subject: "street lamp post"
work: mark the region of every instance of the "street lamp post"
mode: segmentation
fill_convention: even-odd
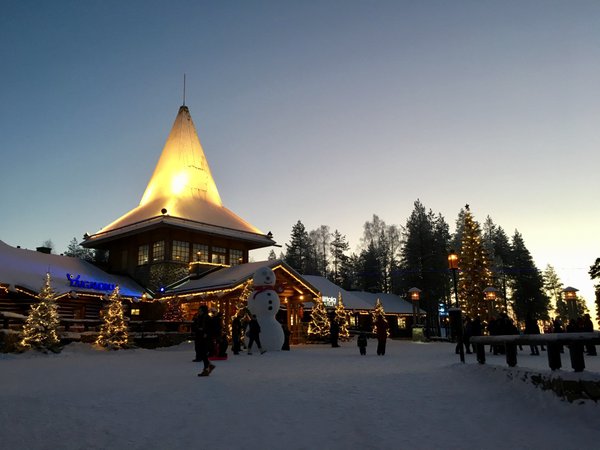
[[[419,307],[420,293],[422,292],[419,288],[413,287],[408,290],[412,304],[413,320],[413,327],[419,324]]]
[[[413,341],[422,341],[424,338],[423,329],[419,325],[419,303],[421,290],[415,287],[408,290],[412,305],[413,318],[412,335]]]
[[[488,324],[494,315],[495,311],[495,302],[497,298],[497,294],[498,290],[493,287],[486,287],[483,291],[485,300],[487,301],[488,307]]]
[[[458,255],[452,250],[448,256],[449,269],[452,273],[453,279],[455,299],[456,304],[454,308],[449,308],[449,314],[452,332],[453,337],[456,339],[457,345],[457,350],[460,356],[461,363],[465,363],[463,340],[463,332],[462,313],[460,307],[458,296],[457,281],[456,275],[458,270]]]
[[[578,289],[569,286],[562,290],[568,310],[568,315],[569,319],[576,320],[578,316],[577,305],[577,295]]]
[[[457,283],[457,279],[456,275],[458,268],[458,255],[452,250],[448,256],[448,262],[450,271],[451,270],[453,278],[453,282],[455,298],[456,305],[455,306],[456,308],[460,308],[458,297]]]

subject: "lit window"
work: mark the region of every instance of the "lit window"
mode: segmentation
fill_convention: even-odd
[[[232,266],[238,265],[242,263],[243,261],[243,252],[240,250],[234,249],[230,249],[229,254],[229,264]]]
[[[174,240],[172,247],[172,260],[180,262],[189,262],[189,242],[182,241],[178,241]]]
[[[163,261],[165,256],[165,246],[164,241],[158,241],[153,244],[153,249],[152,260],[155,261]]]
[[[199,262],[208,262],[209,260],[209,252],[208,245],[200,244],[193,244],[193,249],[194,261]]]
[[[140,309],[138,308],[132,308],[131,311],[131,316],[139,316],[140,314]]]
[[[212,247],[211,258],[211,262],[215,264],[221,264],[225,265],[226,263],[226,258],[227,252],[225,248],[219,247]]]
[[[139,246],[138,251],[138,265],[143,265],[148,263],[149,253],[149,246],[150,245],[147,244]]]

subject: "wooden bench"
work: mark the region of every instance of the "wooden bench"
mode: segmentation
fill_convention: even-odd
[[[600,332],[578,332],[576,333],[554,333],[534,335],[510,335],[488,336],[474,336],[470,338],[470,342],[474,344],[477,357],[477,361],[481,364],[485,364],[485,345],[500,345],[504,346],[508,366],[513,367],[517,365],[517,346],[522,345],[544,345],[547,347],[548,363],[550,369],[554,371],[562,368],[561,357],[561,347],[568,346],[570,356],[571,366],[575,372],[579,372],[583,371],[585,367],[584,354],[584,345],[600,345]]]

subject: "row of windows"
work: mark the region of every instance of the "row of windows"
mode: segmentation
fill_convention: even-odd
[[[174,240],[171,247],[171,260],[188,263],[190,259],[195,262],[206,262],[218,264],[227,264],[227,256],[228,250],[223,247],[210,247],[204,244],[199,244],[193,243],[190,247],[190,242]],[[152,244],[152,256],[149,251],[151,245],[147,244],[139,246],[138,251],[138,265],[148,264],[150,261],[157,262],[165,260],[165,241],[157,241]],[[243,263],[243,251],[236,249],[229,249],[229,265],[233,266]]]

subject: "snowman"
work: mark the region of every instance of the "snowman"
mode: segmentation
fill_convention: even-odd
[[[261,345],[264,350],[273,351],[280,351],[284,341],[284,335],[281,325],[276,319],[276,315],[280,307],[280,302],[279,297],[275,289],[275,275],[272,269],[267,267],[263,267],[256,271],[253,276],[253,290],[248,300],[248,308],[253,315],[255,315],[261,329],[260,336]]]

